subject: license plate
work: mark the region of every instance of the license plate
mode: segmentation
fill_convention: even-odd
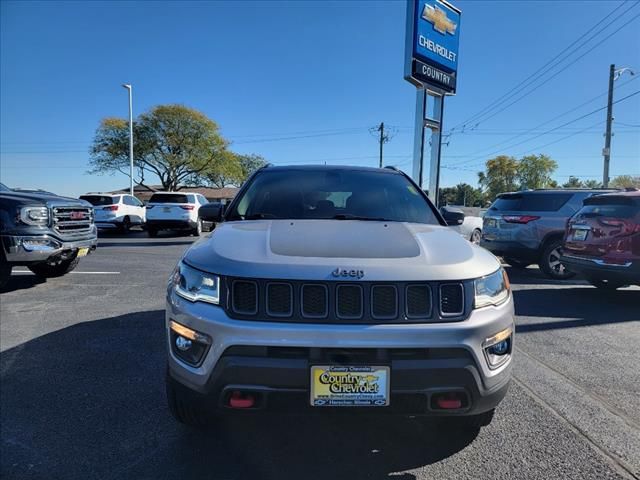
[[[497,227],[497,221],[494,219],[487,219],[486,224],[487,222],[487,226],[493,228]]]
[[[78,250],[77,257],[83,257],[87,255],[89,250],[88,248],[79,248]]]
[[[586,239],[588,232],[587,230],[583,229],[573,230],[573,240],[582,241]]]
[[[312,406],[343,407],[389,406],[390,370],[388,366],[311,366],[311,390],[310,401]]]
[[[163,212],[167,213],[171,211],[171,208],[169,207],[163,207]]]

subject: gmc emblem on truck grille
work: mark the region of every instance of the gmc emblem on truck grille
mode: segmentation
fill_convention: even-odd
[[[70,214],[70,219],[73,220],[81,220],[85,218],[85,212],[81,211],[71,211]]]

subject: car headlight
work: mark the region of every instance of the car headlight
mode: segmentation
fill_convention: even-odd
[[[193,302],[200,301],[218,305],[220,298],[220,280],[218,276],[200,271],[190,267],[181,262],[177,266],[173,276],[173,285],[176,293],[180,296]]]
[[[40,226],[44,226],[48,225],[49,219],[49,209],[46,207],[38,206],[36,207],[25,207],[21,208],[20,213],[20,220],[24,223],[28,225]]]
[[[474,281],[474,289],[475,293],[474,300],[474,308],[479,308],[491,305],[497,306],[505,302],[509,296],[510,286],[508,277],[504,269],[500,268],[495,272],[484,277],[479,278]]]

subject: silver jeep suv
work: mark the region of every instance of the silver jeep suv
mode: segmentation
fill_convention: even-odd
[[[495,408],[507,392],[511,374],[514,330],[512,297],[507,276],[493,254],[471,243],[450,229],[420,188],[407,175],[392,169],[305,166],[263,168],[250,178],[224,213],[219,203],[201,207],[200,217],[219,224],[213,233],[194,244],[183,256],[170,279],[167,291],[166,324],[168,355],[167,392],[170,411],[180,423],[205,425],[221,414],[240,414],[252,411],[315,412],[388,412],[419,416],[441,416],[456,424],[477,428],[490,422]]]

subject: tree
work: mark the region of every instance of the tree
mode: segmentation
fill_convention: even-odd
[[[609,186],[612,188],[640,188],[640,176],[623,175],[615,177],[610,183]]]
[[[237,155],[242,171],[243,178],[242,181],[246,180],[246,179],[256,171],[263,167],[268,165],[268,162],[261,156],[253,154],[247,155]]]
[[[518,161],[517,173],[517,177],[520,189],[532,189],[549,187],[552,180],[551,175],[557,168],[557,163],[546,155],[541,154],[537,155],[531,155],[525,156]]]
[[[583,182],[584,187],[593,189],[602,187],[602,183],[599,181],[594,179],[590,179]]]
[[[583,182],[577,177],[571,176],[570,176],[567,182],[566,182],[561,186],[564,188],[580,188],[584,186]]]
[[[480,185],[487,195],[487,200],[492,201],[500,193],[517,190],[518,163],[515,158],[506,155],[502,155],[487,161],[485,172],[478,172],[478,177]]]
[[[139,177],[134,181],[140,185],[144,185],[145,175],[154,174],[158,177],[164,189],[171,191],[178,190],[191,179],[224,165],[228,142],[220,134],[217,124],[199,111],[180,105],[160,105],[139,116],[134,125],[134,163]],[[91,173],[111,173],[120,172],[128,175],[129,162],[128,153],[128,121],[117,118],[106,118],[99,124],[90,152]]]
[[[230,151],[226,151],[223,155],[221,155],[218,161],[211,165],[211,168],[202,173],[199,177],[203,178],[205,182],[218,188],[222,188],[226,186],[239,186],[252,174],[260,168],[268,164],[264,158],[258,155],[252,154],[246,155],[236,154]]]

